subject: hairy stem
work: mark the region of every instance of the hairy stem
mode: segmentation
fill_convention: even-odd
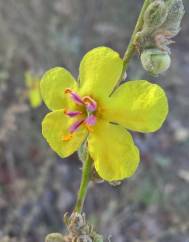
[[[134,54],[136,50],[135,45],[135,40],[137,32],[138,32],[142,29],[143,23],[143,18],[145,11],[147,7],[151,2],[151,0],[144,0],[144,2],[139,16],[135,27],[129,43],[127,50],[125,52],[123,59],[123,69],[122,74],[120,80],[121,81],[122,81],[126,70],[127,70],[128,65],[130,60]]]
[[[77,199],[74,211],[80,213],[82,212],[83,207],[87,191],[88,184],[90,180],[91,170],[92,172],[92,166],[93,162],[90,156],[88,156],[83,165],[82,173],[82,177],[79,190],[77,195]]]

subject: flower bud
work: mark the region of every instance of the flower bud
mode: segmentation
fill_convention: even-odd
[[[104,240],[103,241],[103,236],[98,234],[96,234],[93,239],[94,242],[103,242]]]
[[[52,234],[48,234],[46,237],[45,242],[64,242],[64,236],[62,234],[58,233],[50,233]]]
[[[89,154],[88,153],[87,144],[85,141],[80,147],[78,151],[78,156],[81,162],[83,162],[87,159]]]
[[[167,17],[167,15],[168,13],[166,4],[162,1],[161,0],[157,0],[153,2],[147,7],[147,8],[144,14],[144,27],[151,28],[157,28],[163,24]]]
[[[165,51],[164,51],[157,49],[146,49],[148,50],[144,50],[141,55],[141,62],[143,66],[143,68],[151,74],[153,75],[157,75],[162,73],[164,72],[170,67],[171,61],[170,55]]]
[[[182,19],[185,13],[184,5],[182,0],[165,0],[165,4],[167,5],[168,13],[168,14],[167,18],[162,27],[168,31],[172,34],[172,37],[176,35],[177,35],[180,30],[180,27]]]

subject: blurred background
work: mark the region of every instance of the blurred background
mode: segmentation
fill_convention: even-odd
[[[48,110],[39,100],[36,105],[32,103],[32,95],[36,97],[35,88],[38,87],[38,82],[27,81],[27,76],[34,75],[37,81],[44,71],[55,66],[64,66],[77,76],[80,59],[89,49],[101,45],[109,46],[123,54],[126,48],[143,0],[128,1],[124,0],[23,0],[0,0],[0,242],[7,242],[25,241],[42,242],[47,233],[64,231],[63,214],[72,210],[79,185],[81,173],[81,164],[76,155],[64,160],[60,159],[47,145],[41,134],[41,121]],[[88,218],[105,237],[117,242],[189,242],[189,118],[188,114],[189,106],[189,17],[186,13],[182,25],[182,30],[176,39],[176,44],[172,45],[172,66],[166,73],[158,78],[153,78],[143,71],[139,59],[135,57],[129,67],[128,75],[130,79],[145,78],[161,84],[166,90],[169,96],[170,108],[169,116],[162,129],[156,133],[146,135],[134,134],[135,141],[141,149],[142,159],[141,164],[136,174],[130,179],[123,182],[120,186],[114,187],[106,183],[91,185],[85,206]],[[186,12],[189,8],[189,2],[184,0]]]

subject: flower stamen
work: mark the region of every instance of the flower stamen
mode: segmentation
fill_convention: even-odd
[[[70,141],[72,138],[74,133],[81,125],[84,121],[85,120],[78,120],[72,124],[69,129],[69,134],[64,136],[63,137],[63,141]]]
[[[75,117],[82,114],[82,112],[80,111],[69,111],[66,109],[64,109],[64,114],[72,118],[73,117]]]
[[[85,120],[78,120],[72,124],[69,129],[70,133],[74,133],[81,125],[84,121]]]
[[[86,96],[82,98],[83,103],[85,104],[89,112],[94,112],[96,110],[97,106],[96,100],[95,102],[90,96]]]
[[[86,96],[82,98],[70,88],[66,88],[64,92],[66,93],[64,94],[69,94],[73,101],[77,104],[84,107],[86,111],[86,118],[75,121],[69,128],[69,134],[63,137],[64,142],[65,141],[69,141],[72,137],[74,132],[79,129],[81,125],[85,125],[84,126],[88,131],[89,132],[93,132],[93,130],[92,125],[93,127],[96,123],[96,116],[92,113],[95,112],[97,108],[97,104],[96,101],[89,96]],[[64,109],[64,114],[72,118],[76,117],[82,114],[84,113],[81,111],[69,111],[66,109]]]
[[[93,132],[93,130],[92,125],[93,127],[96,123],[96,117],[95,116],[91,114],[92,115],[90,115],[86,118],[84,122],[84,126],[86,127],[89,132]]]
[[[88,116],[85,120],[85,124],[86,124],[90,126],[94,126],[96,123],[96,116],[92,114]]]
[[[64,92],[66,94],[70,94],[71,97],[74,102],[79,105],[83,105],[84,103],[80,96],[75,92],[71,91],[73,90],[69,88],[66,88]]]

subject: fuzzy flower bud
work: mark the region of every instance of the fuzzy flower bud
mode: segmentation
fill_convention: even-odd
[[[154,75],[158,75],[164,72],[170,67],[171,61],[170,55],[165,51],[164,51],[157,49],[146,49],[148,50],[144,50],[141,55],[141,61],[144,69],[150,73],[150,74]]]
[[[183,2],[182,0],[165,0],[165,4],[167,5],[168,13],[167,18],[165,22],[162,27],[168,31],[169,31],[172,33],[172,37],[173,36],[177,35],[180,30],[180,27],[182,19],[185,13]]]
[[[46,237],[45,242],[64,242],[64,236],[60,233],[50,233],[52,234],[48,234]]]
[[[168,14],[167,8],[166,4],[162,1],[161,0],[157,0],[157,1],[152,2],[147,8],[144,15],[144,27],[151,28],[156,28],[162,25],[166,19]]]

